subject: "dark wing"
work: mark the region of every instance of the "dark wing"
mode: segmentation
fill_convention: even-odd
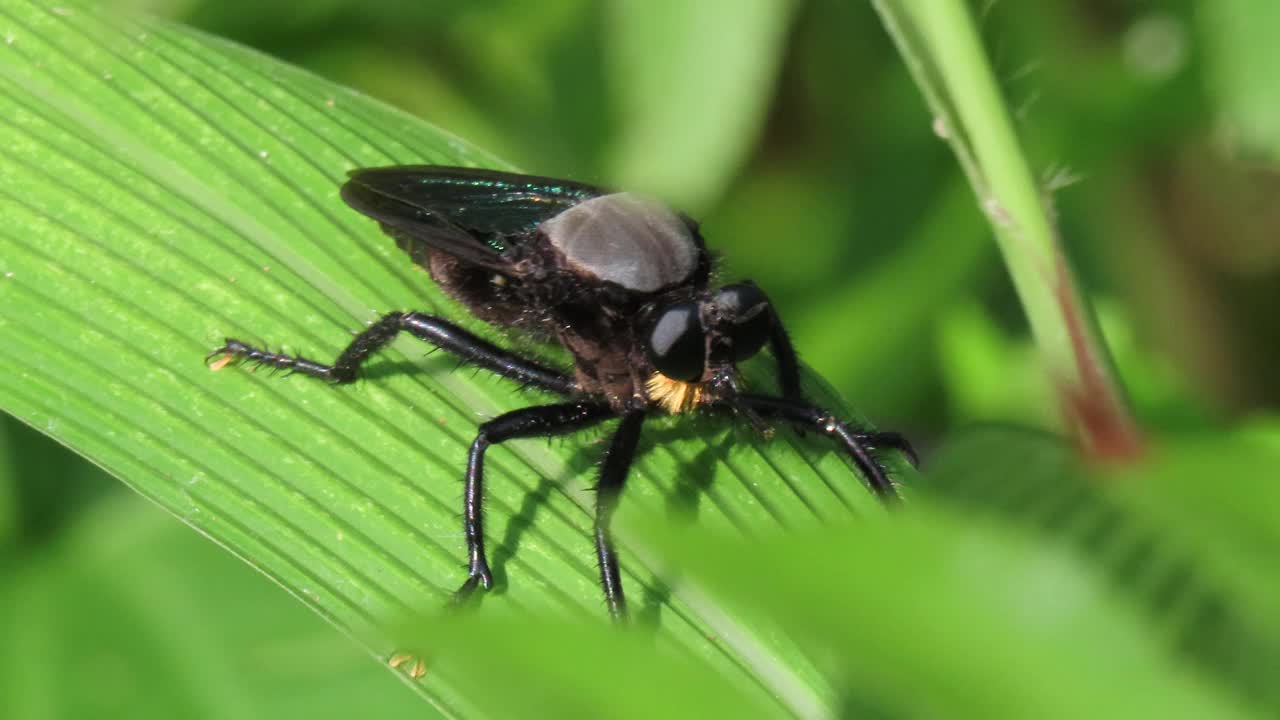
[[[471,168],[420,165],[359,169],[351,172],[340,193],[344,201],[354,209],[378,221],[417,262],[422,260],[415,248],[418,242],[472,263],[500,271],[510,268],[503,255],[509,244],[529,235],[538,224],[587,199],[607,193],[600,188],[558,179]]]

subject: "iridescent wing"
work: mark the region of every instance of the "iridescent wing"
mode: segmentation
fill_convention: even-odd
[[[421,263],[424,259],[421,245],[444,252],[468,262],[503,272],[510,272],[510,249],[531,237],[539,224],[585,200],[607,193],[601,188],[557,179],[472,168],[420,165],[360,169],[352,171],[340,194],[345,202],[354,209],[378,221],[385,232],[395,238],[399,246]]]

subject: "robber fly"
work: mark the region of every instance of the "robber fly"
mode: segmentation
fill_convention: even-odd
[[[909,445],[899,433],[865,431],[808,402],[802,395],[796,353],[766,295],[750,281],[710,288],[712,261],[695,221],[648,198],[558,179],[460,167],[398,166],[354,170],[340,192],[345,203],[372,219],[453,298],[481,320],[564,346],[574,361],[568,372],[487,342],[442,317],[416,312],[390,312],[361,332],[331,365],[271,352],[231,339],[209,356],[217,368],[239,358],[341,384],[353,381],[363,364],[401,332],[406,332],[471,364],[560,397],[560,402],[514,410],[481,424],[470,449],[465,474],[463,525],[469,556],[469,575],[455,596],[461,600],[493,582],[486,556],[483,528],[484,457],[488,447],[511,439],[568,434],[615,419],[619,420],[604,455],[597,484],[594,539],[604,597],[612,618],[624,619],[626,609],[610,522],[634,457],[642,426],[650,414],[733,413],[759,423],[772,418],[830,438],[849,456],[873,491],[886,501],[896,497],[895,488],[872,449],[897,448],[915,461]],[[743,393],[736,367],[767,345],[776,361],[779,395]]]

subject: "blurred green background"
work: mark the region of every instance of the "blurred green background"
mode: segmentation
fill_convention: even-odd
[[[832,0],[685,3],[336,0],[287,3],[138,0],[127,4],[228,37],[390,102],[532,172],[655,191],[700,218],[709,244],[724,255],[724,276],[753,278],[770,293],[805,360],[878,426],[906,431],[926,451],[952,428],[990,421],[1056,429],[1058,416],[988,227],[946,146],[934,134],[924,104],[870,4]],[[1163,434],[1195,433],[1242,423],[1265,428],[1279,393],[1280,327],[1271,318],[1280,298],[1280,105],[1273,101],[1280,6],[1264,1],[1047,0],[1039,3],[979,3],[985,39],[1035,166],[1054,193],[1063,241],[1096,310],[1141,425]],[[416,710],[421,702],[356,651],[332,653],[336,633],[252,571],[39,434],[6,418],[0,443],[0,649],[16,667],[37,656],[64,670],[72,691],[58,708],[22,706],[48,696],[20,680],[2,694],[26,711],[78,717],[224,713],[227,695],[240,698],[240,714],[324,717]],[[195,650],[158,630],[105,639],[94,634],[120,633],[92,620],[105,611],[217,639]],[[132,581],[104,599],[95,595],[123,566]],[[320,654],[337,657],[332,666],[291,661]]]

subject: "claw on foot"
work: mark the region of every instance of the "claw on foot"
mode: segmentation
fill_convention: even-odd
[[[919,468],[919,457],[910,443],[904,436],[896,432],[869,432],[857,434],[858,439],[868,443],[877,448],[885,448],[897,450],[902,453],[907,461],[914,467]]]
[[[216,372],[224,368],[233,363],[235,359],[234,355],[226,352],[224,348],[216,351],[206,358],[206,362],[210,371]]]
[[[452,596],[450,606],[454,608],[460,607],[465,605],[476,596],[476,590],[482,587],[486,590],[491,586],[492,582],[486,570],[486,572],[469,576],[463,584]]]

